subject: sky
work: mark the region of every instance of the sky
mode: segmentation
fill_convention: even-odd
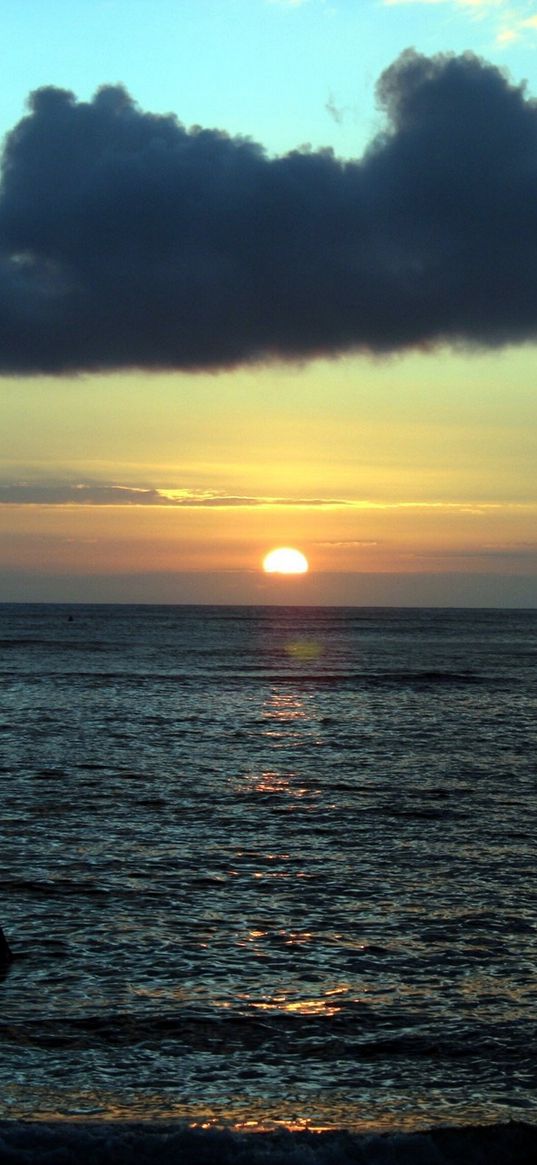
[[[0,27],[6,58],[0,81],[0,129],[4,136],[0,214],[0,601],[270,603],[369,605],[535,607],[537,598],[536,389],[537,263],[537,0],[37,0],[2,0]],[[280,544],[299,548],[311,562],[309,574],[289,578],[263,574],[262,556]]]

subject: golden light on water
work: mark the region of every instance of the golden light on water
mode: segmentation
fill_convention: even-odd
[[[322,995],[314,997],[293,997],[292,993],[284,991],[264,1000],[250,1000],[250,1006],[258,1011],[272,1013],[277,1012],[296,1015],[330,1017],[341,1011],[342,1004],[337,997],[348,995],[349,985],[345,984],[325,991]],[[302,944],[313,938],[307,931],[300,935],[290,936],[291,944]]]
[[[280,547],[272,550],[263,558],[263,569],[266,573],[287,574],[303,574],[307,572],[309,568],[308,560],[302,552],[294,548],[288,547]]]

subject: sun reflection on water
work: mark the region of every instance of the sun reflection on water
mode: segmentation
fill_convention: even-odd
[[[283,773],[272,770],[266,770],[261,772],[247,775],[251,788],[257,793],[274,795],[285,794],[298,798],[313,795],[313,792],[302,784],[295,784],[296,773]]]
[[[306,715],[306,710],[304,706],[304,701],[293,691],[283,691],[277,689],[272,691],[270,698],[265,701],[263,708],[263,719],[270,721],[290,721],[298,719],[304,719]]]
[[[285,650],[288,655],[300,662],[310,662],[318,659],[322,653],[322,646],[317,640],[302,638],[286,643]]]
[[[349,984],[342,984],[327,990],[321,995],[313,997],[310,995],[297,997],[295,993],[288,991],[277,992],[273,996],[260,1000],[253,999],[247,994],[241,995],[241,999],[248,1002],[249,1006],[256,1011],[296,1015],[330,1017],[339,1013],[342,1009],[343,1000],[339,1001],[338,997],[348,996]]]
[[[289,796],[295,798],[319,796],[318,790],[309,788],[304,782],[304,776],[297,771],[295,760],[296,751],[303,748],[306,742],[304,734],[309,724],[309,714],[302,698],[294,690],[283,690],[279,687],[273,689],[263,702],[258,723],[261,727],[261,737],[270,753],[270,758],[275,764],[248,772],[232,779],[237,792],[248,792],[268,796]]]

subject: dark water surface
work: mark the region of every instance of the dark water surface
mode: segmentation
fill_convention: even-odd
[[[536,927],[537,707],[537,612],[280,608],[29,606],[0,606],[0,921],[19,957],[0,983],[0,1113],[10,1119],[69,1117],[183,1120],[245,1128],[388,1130],[515,1120],[537,1123],[537,931]]]

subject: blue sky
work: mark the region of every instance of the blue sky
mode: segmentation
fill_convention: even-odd
[[[5,50],[0,88],[1,128],[4,133],[20,118],[28,91],[47,83],[69,88],[81,99],[89,99],[100,84],[122,82],[142,106],[155,112],[175,112],[184,123],[214,126],[256,138],[272,152],[281,152],[309,142],[314,146],[331,145],[340,155],[357,156],[380,123],[374,103],[374,84],[380,73],[403,49],[411,45],[425,53],[472,50],[508,68],[516,80],[527,78],[537,93],[537,3],[503,0],[46,0],[3,0],[0,13],[0,36]]]

